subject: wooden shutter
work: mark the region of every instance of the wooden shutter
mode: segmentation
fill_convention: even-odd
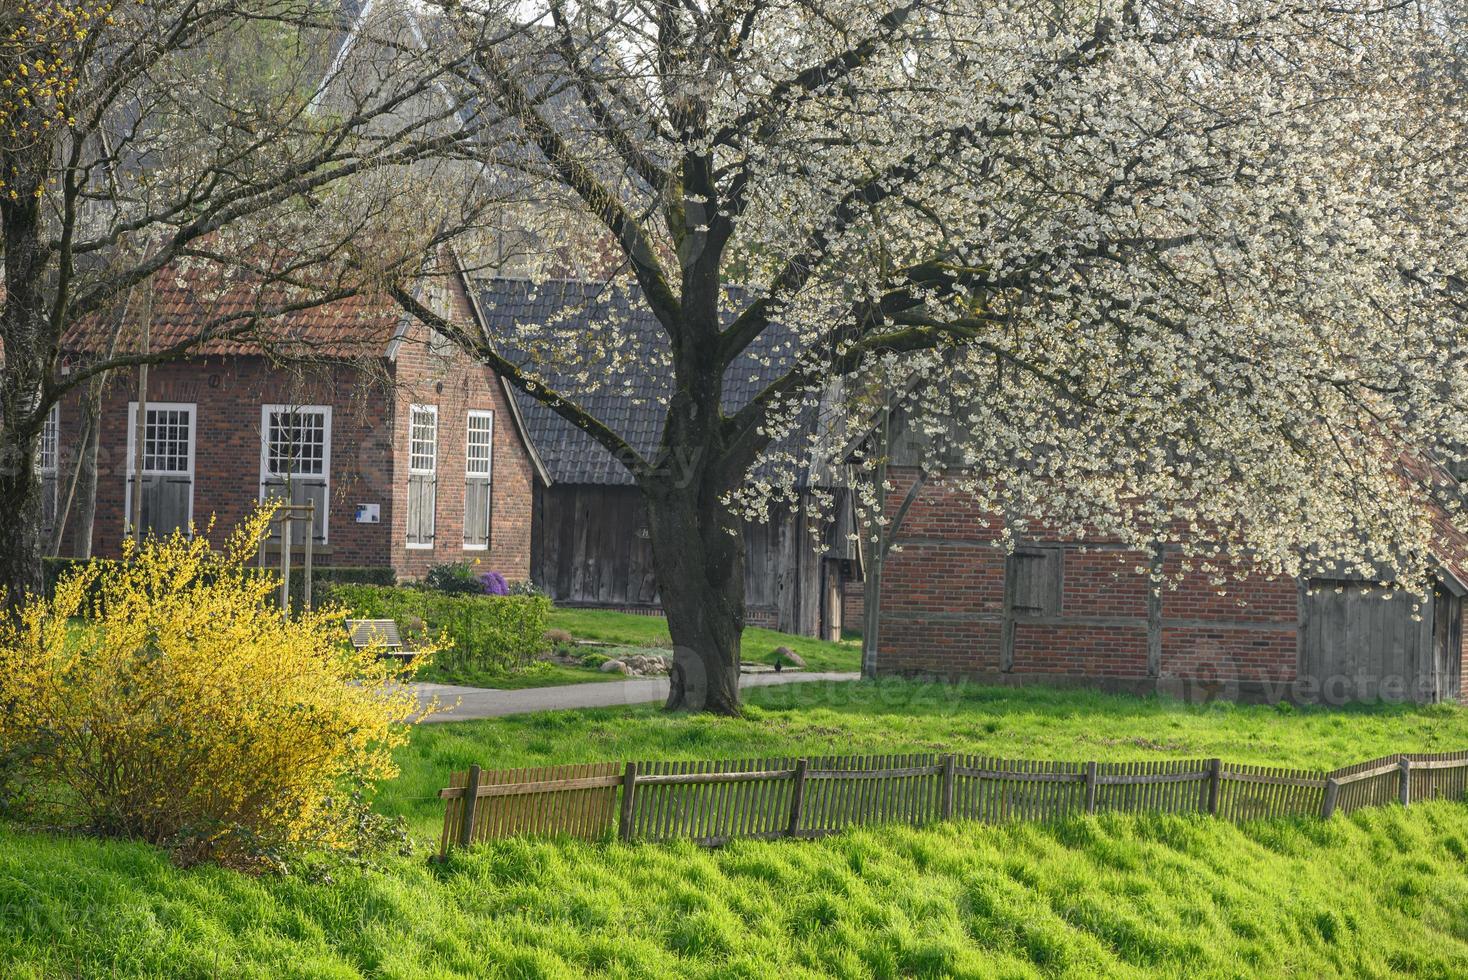
[[[57,518],[57,498],[58,482],[56,473],[44,473],[41,478],[41,525],[44,532],[48,535],[54,532]]]
[[[160,537],[168,535],[179,529],[187,530],[192,487],[192,480],[190,476],[153,474],[144,476],[142,483],[140,520],[139,525],[144,533],[152,533]]]
[[[408,511],[407,520],[407,541],[412,544],[432,544],[434,539],[434,520],[436,485],[436,478],[429,474],[412,474],[409,478]]]
[[[324,480],[295,478],[291,483],[291,503],[299,505],[314,503],[315,507],[312,526],[312,537],[315,544],[324,543],[327,500],[327,485]],[[304,522],[294,522],[295,528],[292,535],[292,544],[304,544],[305,527]]]
[[[490,541],[491,480],[486,477],[466,477],[464,528],[464,543],[466,547],[487,548]]]
[[[1055,616],[1060,614],[1061,600],[1061,551],[1057,548],[1021,548],[1010,555],[1006,565],[1010,609],[1013,615],[1022,617]]]

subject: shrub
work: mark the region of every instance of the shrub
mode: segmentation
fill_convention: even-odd
[[[506,596],[511,594],[512,588],[501,573],[496,571],[481,571],[477,558],[473,563],[463,562],[437,564],[430,567],[423,580],[424,586],[437,592],[452,595],[456,594]],[[531,587],[530,591],[517,590],[515,594],[540,594]]]
[[[433,642],[445,644],[434,660],[435,666],[449,672],[463,666],[504,674],[524,667],[542,649],[551,606],[548,598],[533,596],[447,595],[421,588],[332,585],[329,594],[332,600],[350,609],[359,618],[394,619],[405,632],[405,640],[417,643]]]
[[[423,583],[428,588],[444,594],[484,594],[485,587],[478,570],[474,565],[466,562],[436,564],[430,567],[424,577]]]
[[[168,847],[182,864],[208,859],[243,868],[259,868],[290,850],[306,846],[350,848],[369,817],[364,790],[396,772],[391,752],[406,739],[405,723],[416,711],[415,696],[390,680],[391,666],[344,643],[340,613],[318,611],[287,620],[265,607],[275,583],[248,568],[265,517],[257,515],[232,534],[224,554],[215,557],[203,535],[125,545],[124,561],[77,566],[58,579],[53,597],[27,604],[17,622],[0,622],[0,751],[25,753],[29,779],[19,810],[32,820],[60,821],[101,834],[135,837]]]
[[[546,593],[530,580],[516,580],[508,583],[508,595],[515,596],[546,597]]]

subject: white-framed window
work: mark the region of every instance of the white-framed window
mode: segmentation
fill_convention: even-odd
[[[325,405],[266,404],[261,407],[261,459],[260,500],[275,499],[300,505],[310,502],[316,504],[311,532],[314,543],[325,544],[327,540],[331,459],[332,408]],[[304,544],[305,524],[299,521],[292,523],[292,544]]]
[[[406,543],[408,548],[431,549],[434,544],[436,498],[436,476],[438,433],[438,406],[413,404],[409,408],[409,478],[406,527]]]
[[[178,528],[187,529],[192,524],[196,429],[196,405],[192,403],[148,402],[146,411],[141,480],[141,504],[139,520],[134,520],[134,492],[138,483],[136,471],[137,403],[130,401],[128,410],[127,483],[125,506],[126,522],[144,533],[151,531],[163,536]]]
[[[44,420],[36,452],[36,468],[41,486],[41,526],[44,533],[49,534],[54,530],[57,517],[57,509],[59,473],[59,438],[60,404],[54,404]]]
[[[490,544],[492,496],[493,430],[494,414],[490,411],[470,410],[467,416],[465,458],[464,550],[487,550]]]

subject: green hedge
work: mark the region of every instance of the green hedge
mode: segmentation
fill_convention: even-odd
[[[339,583],[347,583],[392,586],[396,581],[396,573],[391,567],[359,566],[313,566],[312,572],[313,588],[313,599],[326,587]],[[86,559],[66,557],[48,557],[43,560],[43,573],[44,587],[48,596],[52,595],[56,584],[62,576],[74,569],[84,567],[93,560],[103,563],[109,563],[115,559]],[[298,558],[291,575],[291,591],[293,602],[298,603],[302,600],[303,586],[302,570]],[[278,568],[267,567],[261,570],[263,574],[278,575]]]
[[[419,641],[444,635],[453,645],[434,658],[439,665],[448,669],[459,666],[506,673],[527,665],[545,646],[544,638],[552,605],[544,596],[448,595],[413,586],[393,587],[340,583],[322,589],[321,602],[332,601],[349,609],[356,618],[396,620],[406,639]]]

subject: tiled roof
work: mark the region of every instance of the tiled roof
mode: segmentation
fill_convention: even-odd
[[[657,446],[672,386],[666,334],[635,289],[618,288],[602,282],[560,280],[538,283],[512,279],[478,279],[473,286],[479,315],[505,357],[522,367],[528,367],[548,385],[569,397],[625,439],[640,454],[650,458]],[[631,475],[603,446],[536,399],[517,390],[513,392],[528,435],[554,483],[631,485]],[[795,353],[791,332],[774,324],[729,368],[725,380],[724,411],[738,411],[790,365]],[[597,345],[583,345],[576,363],[537,363],[537,353],[543,350],[551,333],[569,341],[597,335]],[[529,343],[527,327],[541,329],[541,338]]]
[[[192,267],[183,273],[166,268],[153,278],[150,349],[156,351],[197,338],[205,331],[219,336],[192,347],[190,353],[199,356],[259,355],[338,357],[351,358],[383,356],[404,315],[394,300],[384,295],[356,295],[325,304],[285,312],[261,318],[258,313],[303,305],[303,294],[289,294],[280,286],[235,277],[227,278],[214,267]],[[106,350],[123,305],[72,325],[62,343],[68,354],[95,354]],[[148,309],[147,289],[139,286],[125,305],[125,321],[118,335],[117,352],[126,353],[141,350],[141,326]]]

